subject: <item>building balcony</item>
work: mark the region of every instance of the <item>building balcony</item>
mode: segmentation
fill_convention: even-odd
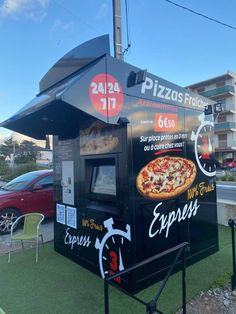
[[[232,147],[236,148],[236,141],[222,140],[218,140],[218,143],[216,143],[216,148],[215,146],[216,150],[218,148],[223,149],[228,148],[232,148]]]
[[[234,122],[224,122],[220,123],[215,123],[214,126],[214,130],[216,134],[216,132],[229,131],[236,131],[236,123]]]
[[[205,91],[200,93],[201,95],[209,98],[213,97],[218,97],[219,95],[223,96],[232,95],[234,92],[234,86],[230,85],[226,85],[215,89]]]
[[[235,113],[235,107],[236,109],[235,104],[222,104],[222,113],[229,113],[227,112]]]
[[[218,117],[223,114],[235,114],[236,112],[236,108],[234,104],[222,104],[222,111],[219,113],[214,113],[214,115]]]

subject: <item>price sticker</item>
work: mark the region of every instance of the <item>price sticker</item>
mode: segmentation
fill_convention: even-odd
[[[123,107],[123,93],[122,88],[119,82],[113,76],[108,74],[103,73],[97,75],[92,79],[90,83],[89,90],[90,99],[94,107],[97,112],[104,116],[111,116],[109,117],[115,116],[119,114]]]
[[[176,114],[158,113],[155,114],[155,119],[154,130],[157,132],[166,132],[177,131],[178,127],[178,115]]]

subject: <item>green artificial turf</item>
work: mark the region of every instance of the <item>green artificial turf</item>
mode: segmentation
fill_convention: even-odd
[[[73,314],[77,313],[82,314],[96,314],[104,313],[103,290],[103,280],[70,260],[54,252],[52,243],[40,247],[39,263],[35,263],[35,250],[31,249],[24,252],[20,251],[12,254],[12,259],[10,264],[7,263],[7,256],[0,256],[0,262],[1,275],[0,278],[0,305],[7,314]],[[232,271],[231,258],[231,247],[230,228],[219,226],[220,244],[220,250],[216,253],[205,259],[187,268],[187,299],[190,300],[204,290],[208,289],[213,285],[222,284]],[[158,309],[166,313],[174,313],[177,308],[181,306],[181,273],[180,272],[171,276],[160,298]],[[110,314],[128,313],[133,314],[146,313],[145,307],[115,289],[109,287],[110,297]],[[159,284],[156,284],[138,293],[139,297],[146,301],[150,301],[155,295]]]

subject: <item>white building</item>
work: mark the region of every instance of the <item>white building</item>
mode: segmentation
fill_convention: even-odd
[[[36,154],[36,162],[38,165],[45,166],[51,166],[52,164],[52,150],[40,148],[41,147],[37,147],[35,148]]]
[[[236,158],[236,98],[235,91],[236,77],[236,73],[229,71],[227,73],[213,78],[208,79],[204,81],[190,85],[187,88],[202,95],[222,104],[222,113],[214,114],[215,126],[215,134],[214,139],[216,155],[216,159],[222,161],[227,158]]]

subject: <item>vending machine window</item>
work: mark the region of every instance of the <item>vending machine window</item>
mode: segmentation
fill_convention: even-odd
[[[97,165],[99,166],[94,166],[92,170],[92,179],[90,191],[92,193],[100,194],[105,195],[116,195],[116,182],[115,169],[115,165]]]
[[[86,192],[88,203],[87,208],[92,209],[108,212],[115,213],[117,212],[117,205],[116,207],[118,190],[117,177],[118,170],[117,159],[115,155],[110,156],[97,156],[89,157],[85,159],[85,176],[87,184],[86,185]]]

